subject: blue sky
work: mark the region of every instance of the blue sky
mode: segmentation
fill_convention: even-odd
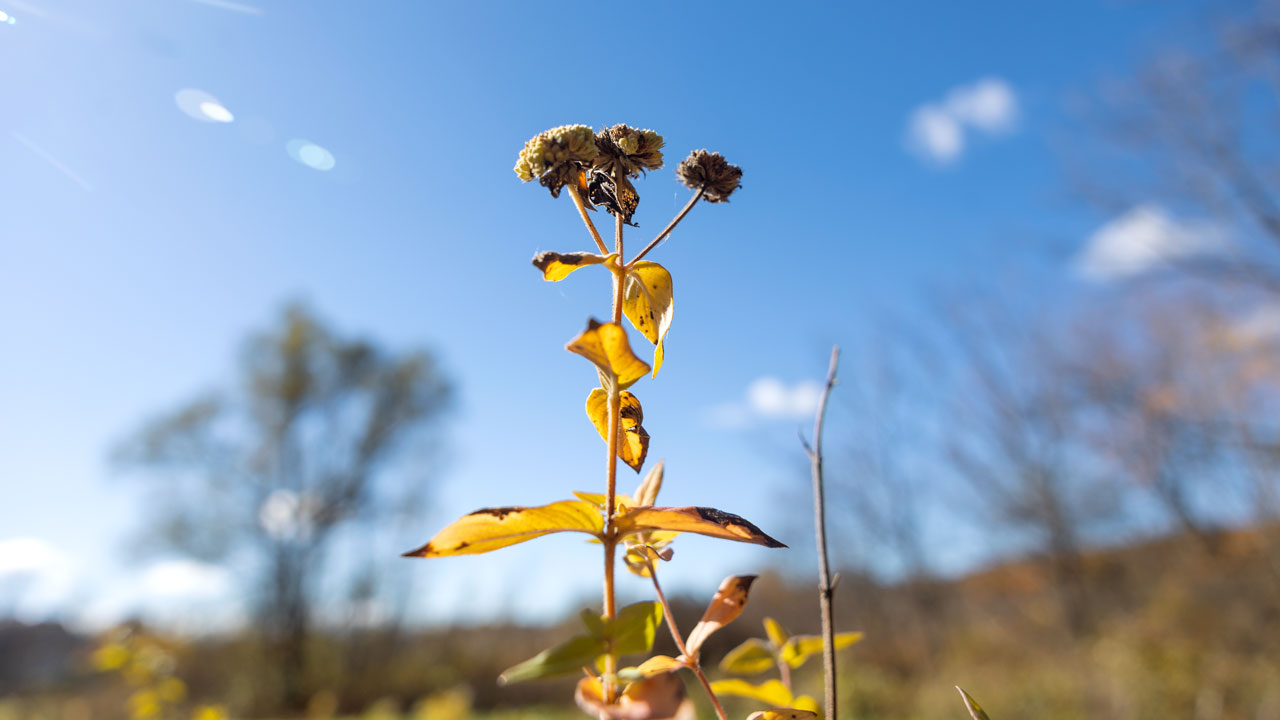
[[[364,334],[395,348],[436,349],[461,389],[448,464],[416,543],[460,513],[485,505],[542,503],[599,486],[600,445],[581,409],[593,372],[562,348],[590,316],[608,313],[607,273],[584,271],[556,285],[544,283],[528,262],[538,250],[586,250],[591,244],[568,200],[520,183],[510,169],[525,138],[556,124],[625,122],[666,136],[668,167],[644,179],[633,248],[662,226],[689,195],[673,178],[674,165],[692,148],[716,149],[744,168],[743,187],[728,205],[701,205],[655,255],[675,276],[677,310],[662,375],[639,383],[654,458],[667,458],[666,503],[718,505],[769,526],[780,498],[809,502],[794,437],[806,404],[802,382],[821,378],[832,342],[857,355],[859,338],[886,312],[910,311],[938,283],[981,282],[1062,242],[1082,245],[1106,221],[1070,204],[1051,140],[1071,124],[1065,100],[1119,74],[1195,17],[1194,5],[1137,2],[807,3],[586,4],[172,0],[0,0],[0,67],[5,68],[0,118],[0,323],[7,351],[0,356],[0,536],[12,557],[0,560],[0,584],[28,565],[46,578],[16,602],[29,617],[55,610],[101,622],[163,599],[166,579],[198,585],[201,603],[235,596],[236,569],[136,566],[122,550],[148,510],[140,486],[117,476],[108,463],[111,448],[144,420],[204,390],[229,383],[239,343],[292,300],[302,300],[342,332]],[[592,597],[596,580],[564,578],[544,600],[521,606],[510,593],[528,581],[564,576],[564,556],[595,566],[595,552],[559,537],[475,559],[404,562],[423,589],[414,613],[429,620],[484,617],[506,611],[551,618],[578,596]],[[675,588],[711,593],[722,573],[747,571],[767,561],[764,550],[682,540],[670,573]],[[175,98],[185,88],[209,94],[232,122],[205,122],[185,113]],[[328,151],[333,167],[323,171],[297,161],[298,140]],[[942,563],[959,567],[975,556],[962,537],[941,550]],[[807,537],[790,537],[795,562],[810,563]],[[545,447],[581,448],[551,462]],[[489,438],[516,423],[497,453]]]

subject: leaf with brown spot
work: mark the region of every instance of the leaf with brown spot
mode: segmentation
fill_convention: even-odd
[[[559,281],[578,269],[591,265],[609,264],[617,258],[617,254],[600,255],[586,252],[560,253],[545,251],[535,256],[532,261],[533,265],[543,273],[545,281]]]
[[[780,681],[775,679],[756,685],[740,679],[728,679],[711,683],[712,691],[718,695],[723,694],[732,695],[754,699],[773,706],[787,706],[793,703],[793,693]]]
[[[648,507],[643,506],[630,509],[618,519],[617,526],[621,536],[656,530],[667,530],[692,533],[742,542],[757,544],[772,548],[782,548],[787,546],[765,533],[752,523],[739,516],[712,508],[702,507]]]
[[[617,451],[618,458],[639,473],[647,454],[650,438],[642,425],[643,411],[638,399],[629,391],[621,391],[620,396],[620,403]],[[598,387],[591,391],[586,402],[586,412],[602,438],[607,440],[608,422],[608,393]]]
[[[441,557],[484,553],[555,532],[582,532],[600,538],[603,531],[603,518],[599,510],[591,503],[580,500],[567,500],[536,507],[507,507],[482,509],[462,517],[443,529],[424,546],[403,554],[407,557]]]
[[[649,366],[632,352],[626,332],[622,327],[614,323],[601,323],[591,318],[586,330],[567,344],[566,349],[584,357],[593,363],[600,372],[602,383],[606,388],[615,382],[619,389],[625,389],[649,372]]]
[[[674,310],[672,277],[664,267],[654,262],[640,261],[628,272],[624,280],[623,311],[631,322],[655,347],[653,375],[657,374],[663,364],[664,354],[664,338],[671,324]]]
[[[687,654],[693,658],[697,658],[701,646],[712,633],[736,619],[741,613],[747,601],[751,585],[756,578],[753,574],[743,576],[730,576],[724,580],[706,609],[702,618],[689,634],[686,643]]]

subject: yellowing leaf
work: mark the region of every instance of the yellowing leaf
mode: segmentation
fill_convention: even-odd
[[[482,509],[462,517],[442,530],[425,545],[404,555],[408,557],[440,557],[484,553],[552,533],[569,531],[586,533],[600,538],[603,530],[603,518],[599,510],[591,503],[580,500],[566,500],[539,507],[506,507]]]
[[[630,509],[618,519],[617,526],[621,536],[657,530],[687,532],[736,541],[757,544],[772,548],[787,547],[765,533],[752,523],[739,516],[712,508],[702,507],[646,507],[642,506]]]
[[[685,697],[684,684],[674,672],[664,672],[628,684],[614,704],[604,703],[601,681],[595,677],[586,677],[579,681],[575,690],[575,700],[579,707],[589,715],[604,720],[665,720],[669,718],[694,718],[693,706]]]
[[[958,686],[956,686],[957,691],[961,694],[964,703],[972,719],[973,720],[990,720],[989,716],[977,702],[964,690]]]
[[[721,661],[719,666],[721,670],[730,673],[744,675],[754,675],[771,669],[776,666],[777,660],[772,649],[767,646],[765,642],[757,638],[750,638],[729,652]]]
[[[673,290],[671,274],[658,263],[640,261],[628,272],[624,280],[623,311],[634,326],[656,347],[652,374],[656,376],[663,362],[663,341],[673,318]]]
[[[506,670],[498,677],[499,685],[504,685],[539,678],[578,672],[585,666],[594,662],[596,658],[607,651],[606,642],[602,637],[583,635],[574,637],[562,644],[546,650],[533,657]]]
[[[532,264],[544,274],[544,279],[548,281],[558,281],[566,277],[576,270],[589,265],[606,264],[612,262],[617,256],[616,252],[604,256],[584,252],[564,253],[564,254],[547,251],[539,254],[533,258]]]
[[[622,327],[614,323],[601,323],[591,318],[586,330],[567,344],[566,349],[584,357],[593,363],[600,372],[603,385],[616,384],[619,389],[625,389],[649,372],[649,366],[637,357],[631,350],[626,332]]]
[[[810,656],[821,653],[823,648],[823,640],[821,636],[794,636],[788,639],[782,647],[782,659],[793,668],[799,668]],[[834,649],[839,650],[854,644],[862,639],[864,635],[861,631],[860,632],[838,633],[833,638]]]
[[[786,706],[792,704],[793,694],[781,681],[774,679],[758,685],[752,684],[740,679],[728,679],[711,683],[712,690],[718,695],[723,694],[733,695],[755,699],[769,705]]]
[[[752,575],[727,577],[721,584],[698,624],[691,631],[686,641],[687,654],[692,658],[697,658],[701,646],[712,633],[731,622],[740,614],[747,601],[749,590],[756,576]]]
[[[574,491],[573,495],[584,501],[588,502],[594,505],[603,512],[607,499],[606,494],[602,493],[593,493],[578,491]],[[630,496],[623,494],[615,494],[615,508],[631,507],[637,504]]]
[[[769,710],[761,711],[753,713],[746,718],[746,720],[815,720],[818,716],[817,712],[795,708],[774,708]]]
[[[632,681],[651,677],[661,674],[675,672],[686,667],[684,663],[674,658],[663,655],[656,655],[646,660],[638,666],[623,668],[618,672],[618,677],[625,681]]]
[[[635,492],[636,505],[654,505],[662,485],[665,461],[661,459],[648,473]]]
[[[769,617],[765,617],[763,623],[767,636],[773,645],[780,648],[785,644],[790,634],[776,621]]]
[[[638,473],[647,454],[650,438],[642,426],[643,416],[642,407],[634,395],[627,391],[621,391],[620,396],[620,411],[618,433],[617,454],[620,459]],[[586,412],[602,438],[607,441],[609,415],[608,410],[608,393],[598,387],[591,391],[586,402]]]

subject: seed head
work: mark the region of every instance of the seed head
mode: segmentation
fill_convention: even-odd
[[[576,183],[582,171],[591,166],[597,158],[595,135],[588,125],[567,125],[551,129],[535,136],[525,143],[514,169],[521,180],[526,182],[536,179],[556,197],[564,185]]]
[[[727,202],[729,195],[740,186],[742,171],[740,167],[728,163],[721,154],[708,152],[704,149],[694,151],[678,165],[677,176],[685,185],[693,189],[705,189],[703,198],[710,202]]]
[[[595,163],[596,168],[611,176],[616,169],[621,174],[634,178],[644,171],[660,169],[663,165],[663,155],[661,151],[665,143],[663,137],[650,129],[635,129],[623,124],[619,124],[601,130],[594,136],[598,154]]]

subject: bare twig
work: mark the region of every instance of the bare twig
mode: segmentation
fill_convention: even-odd
[[[654,586],[656,595],[663,610],[666,622],[672,637],[687,666],[693,671],[702,685],[716,712],[719,720],[728,720],[726,712],[711,687],[710,682],[701,668],[699,659],[690,655],[677,627],[669,605],[657,578],[657,572],[654,563],[650,562],[649,567],[650,576]]]
[[[705,193],[705,187],[696,192],[682,209],[664,229],[646,246],[628,263],[628,267],[632,266],[646,255],[663,240],[667,238],[674,229],[683,219]]]
[[[825,507],[823,477],[822,434],[827,404],[830,393],[835,384],[840,349],[833,346],[826,383],[816,413],[812,448],[804,445],[810,459],[813,484],[815,518],[814,522],[819,564],[819,594],[823,639],[823,653],[825,696],[825,717],[829,720],[837,720],[837,694],[834,637],[834,625],[832,601],[834,591],[827,553],[827,539],[825,529]]]

